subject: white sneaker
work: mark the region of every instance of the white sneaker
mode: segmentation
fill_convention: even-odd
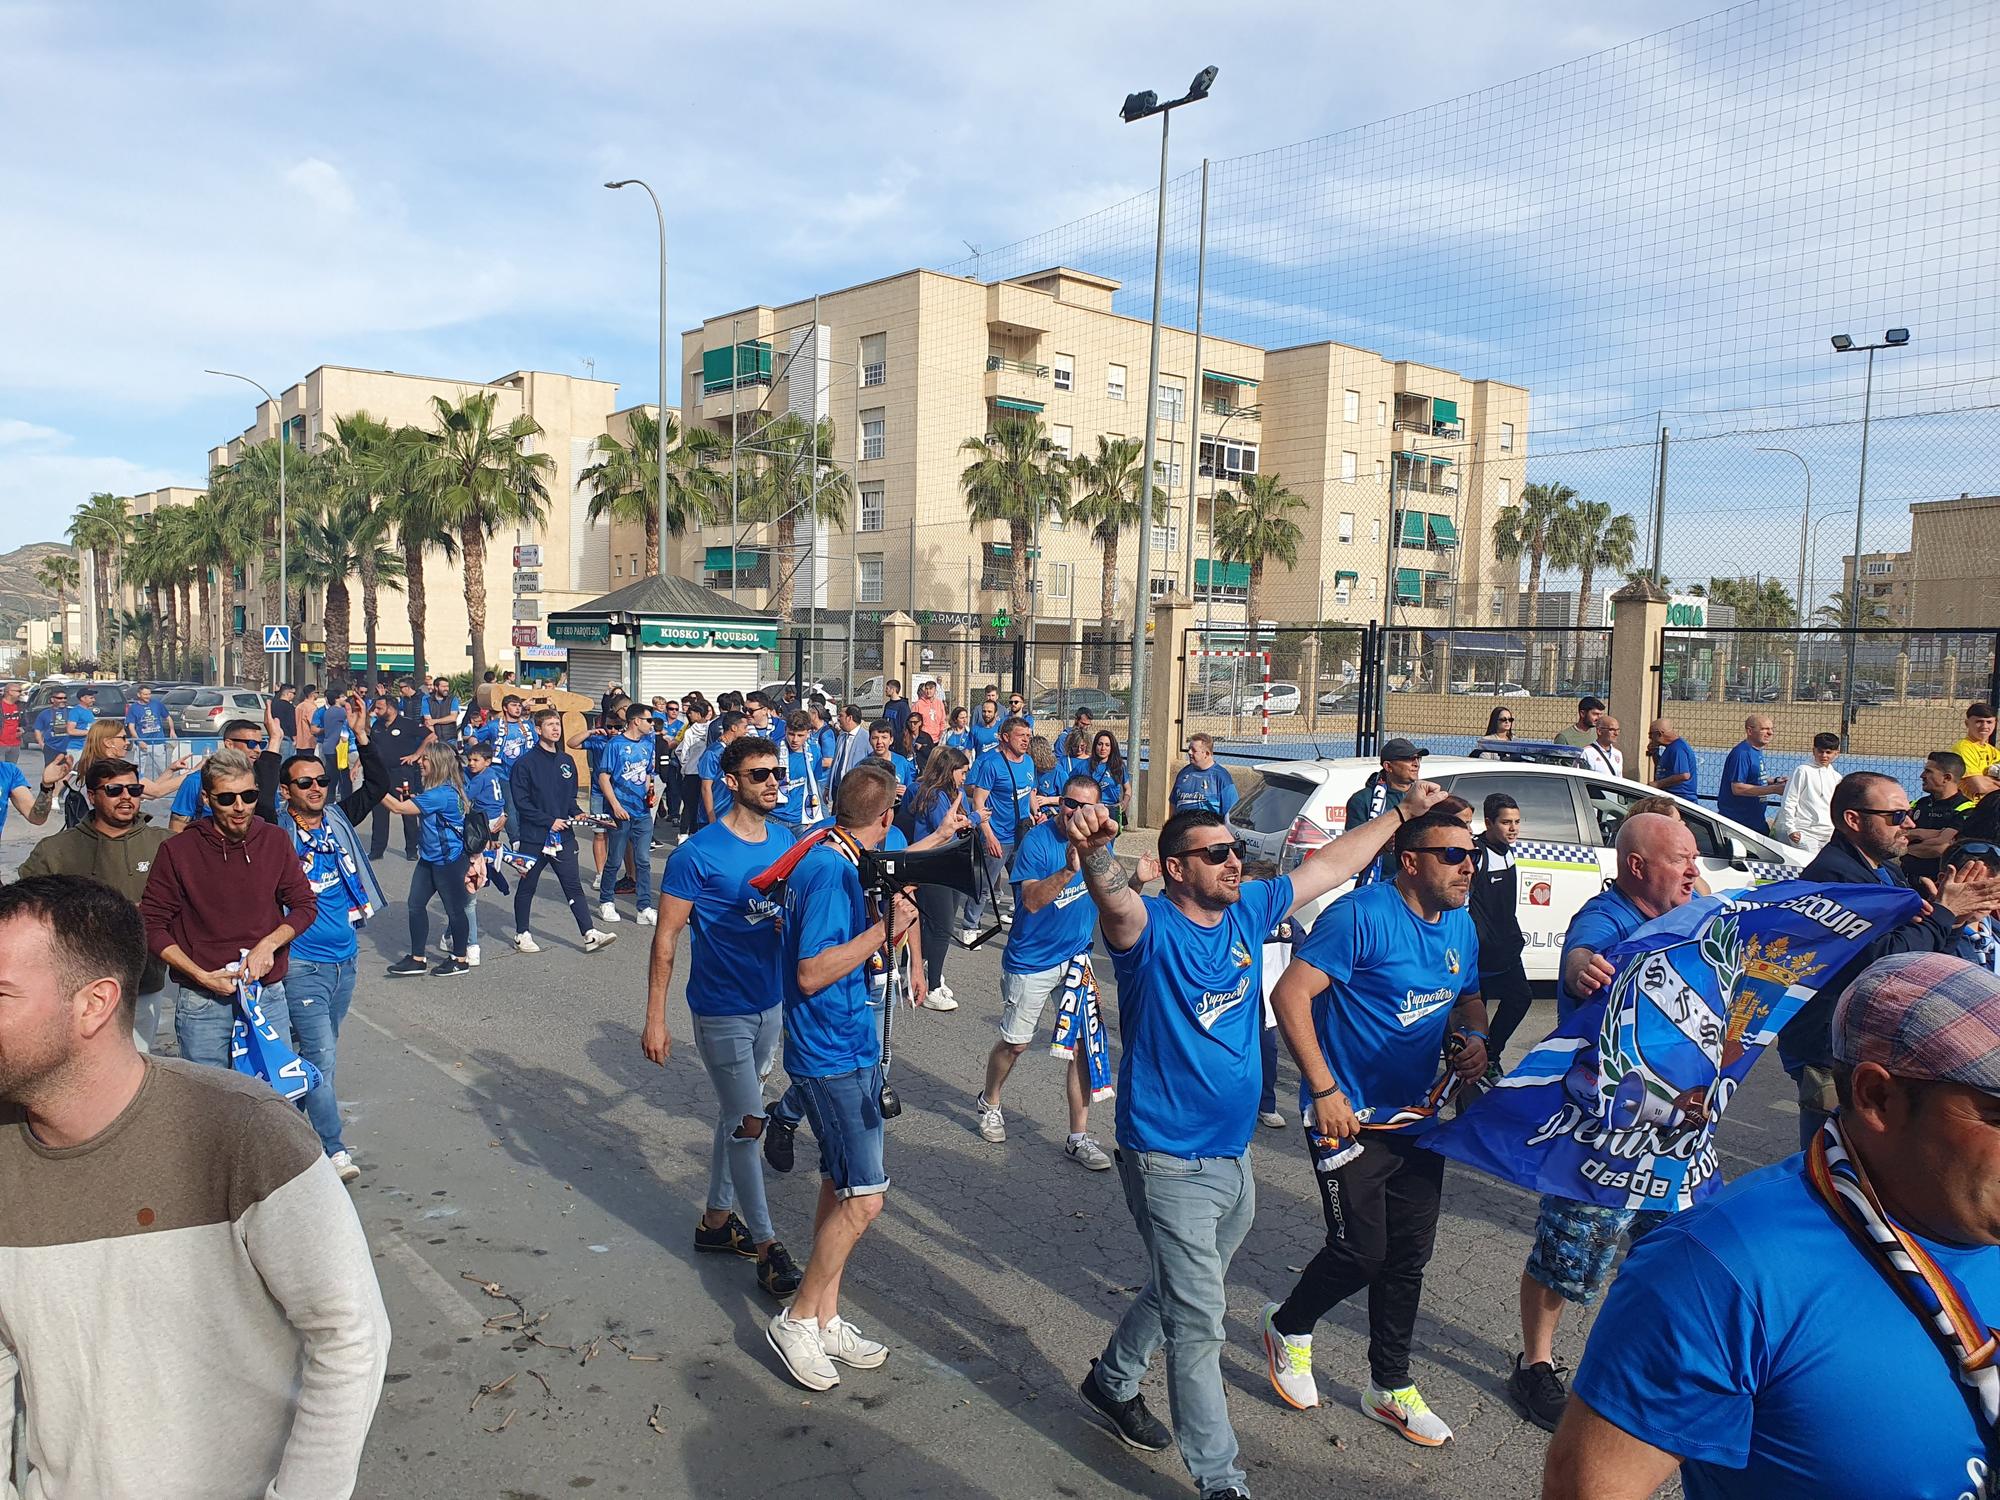
[[[1287,1123],[1286,1117],[1281,1112],[1274,1110],[1259,1113],[1259,1122],[1267,1128],[1280,1129],[1284,1128]]]
[[[340,1180],[345,1183],[357,1180],[361,1176],[361,1171],[349,1152],[344,1149],[335,1153],[329,1158]]]
[[[467,948],[463,960],[469,967],[477,967],[480,963],[480,945],[471,943]]]
[[[1310,1409],[1320,1405],[1320,1397],[1312,1371],[1312,1335],[1292,1336],[1276,1330],[1273,1320],[1280,1304],[1272,1302],[1265,1305],[1262,1318],[1263,1340],[1271,1384],[1285,1403],[1296,1409]]]
[[[607,901],[600,904],[598,911],[599,919],[608,924],[615,924],[622,920],[615,903]]]
[[[958,1003],[947,988],[941,985],[928,991],[921,1008],[941,1012],[948,1012],[958,1010]]]
[[[880,1367],[887,1359],[890,1350],[885,1344],[867,1338],[837,1314],[821,1328],[821,1345],[827,1357],[854,1368],[873,1369]]]
[[[1397,1431],[1410,1441],[1421,1446],[1434,1447],[1441,1446],[1452,1438],[1452,1429],[1431,1411],[1424,1399],[1413,1384],[1394,1391],[1383,1390],[1371,1384],[1362,1395],[1360,1405],[1364,1413]]]
[[[962,928],[957,932],[956,937],[961,946],[970,947],[976,942],[980,935],[979,930],[972,928]]]
[[[1004,928],[1011,928],[1013,917],[1011,912],[1002,912],[997,919],[1000,926]]]
[[[817,1319],[794,1320],[785,1309],[780,1311],[767,1324],[767,1340],[778,1355],[792,1378],[809,1390],[825,1391],[839,1384],[839,1377],[824,1349]]]
[[[451,955],[450,939],[448,933],[440,938],[438,946],[440,952],[447,955]]]
[[[517,951],[526,954],[534,954],[542,951],[539,945],[534,942],[530,933],[521,931],[513,940],[513,945]]]
[[[639,910],[635,919],[637,924],[641,926],[657,926],[657,909],[650,907],[646,907]]]
[[[598,951],[608,946],[616,940],[617,935],[593,928],[582,938],[582,946],[585,952]]]
[[[1064,1150],[1065,1156],[1092,1171],[1107,1171],[1113,1166],[1112,1159],[1093,1136],[1086,1134],[1066,1140]]]
[[[993,1144],[1005,1143],[1006,1135],[1003,1112],[999,1108],[988,1106],[982,1095],[976,1102],[978,1117],[977,1128],[981,1138]]]

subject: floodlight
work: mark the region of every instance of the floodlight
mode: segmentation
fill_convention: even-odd
[[[1148,90],[1128,95],[1121,110],[1121,117],[1127,124],[1156,112],[1158,105],[1158,94],[1154,91]]]
[[[1836,351],[1845,352],[1850,350],[1854,347],[1852,338],[1845,334],[1837,334],[1832,336],[1831,341],[1833,347]]]
[[[1892,346],[1905,345],[1910,340],[1910,331],[1906,328],[1892,328],[1886,331],[1884,338],[1885,343]]]

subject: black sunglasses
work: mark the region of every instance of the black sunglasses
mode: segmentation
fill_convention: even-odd
[[[1087,805],[1098,805],[1094,803],[1086,803],[1078,799],[1065,796],[1060,799],[1060,804],[1063,809],[1073,812]]]
[[[1472,857],[1474,851],[1470,848],[1454,846],[1418,846],[1403,852],[1418,854],[1429,854],[1448,866],[1455,866]]]
[[[138,782],[127,783],[105,782],[95,789],[108,797],[142,797],[144,791],[143,784]]]
[[[230,739],[225,742],[229,747],[247,750],[263,750],[268,742],[262,738],[257,739]]]
[[[1850,810],[1865,815],[1881,816],[1897,824],[1912,823],[1915,819],[1914,809],[1878,809],[1856,808]]]
[[[331,779],[324,775],[293,778],[288,784],[293,787],[301,789],[319,787],[326,787],[331,785]]]
[[[741,780],[746,780],[758,784],[779,777],[781,773],[776,766],[741,767],[736,773],[729,773]]]
[[[1222,866],[1232,857],[1240,861],[1246,858],[1248,850],[1246,842],[1238,840],[1232,842],[1199,846],[1185,846],[1176,852],[1176,856],[1184,860],[1198,858],[1213,866]]]
[[[219,807],[233,807],[239,803],[254,804],[258,793],[252,791],[211,791],[204,794],[212,804]]]

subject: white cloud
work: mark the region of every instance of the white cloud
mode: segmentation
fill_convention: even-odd
[[[140,493],[169,484],[193,482],[184,473],[114,455],[77,452],[73,435],[49,427],[12,418],[0,418],[0,552],[34,541],[59,539],[75,506],[93,492]]]

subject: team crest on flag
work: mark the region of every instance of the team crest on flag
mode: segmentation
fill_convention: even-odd
[[[1616,1208],[1673,1210],[1689,1206],[1721,1185],[1713,1133],[1731,1098],[1763,1049],[1829,977],[1843,970],[1879,932],[1909,920],[1921,899],[1907,888],[1789,882],[1699,899],[1650,922],[1603,956],[1617,971],[1613,981],[1538,1045],[1487,1094],[1421,1138],[1432,1149],[1529,1189]]]
[[[1460,956],[1455,948],[1446,948],[1445,958],[1449,973],[1455,976],[1459,974],[1461,969]]]

